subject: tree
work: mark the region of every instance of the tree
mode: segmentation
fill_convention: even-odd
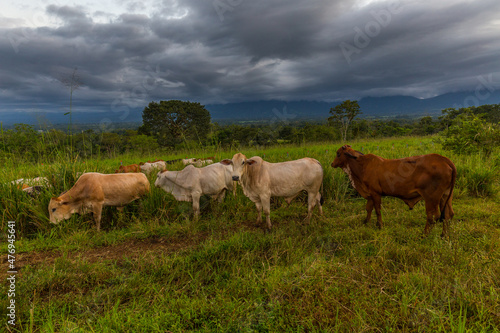
[[[139,129],[139,134],[143,134],[150,135],[156,138],[160,146],[169,146],[174,147],[178,144],[190,140],[196,141],[201,144],[207,139],[210,129],[211,116],[204,106],[199,103],[172,100],[170,101],[151,102],[143,111],[143,124]]]
[[[360,107],[357,101],[346,100],[342,103],[330,109],[330,114],[333,114],[328,119],[330,125],[336,125],[340,126],[341,136],[343,141],[347,141],[347,134],[349,126],[357,115],[361,114]]]
[[[427,135],[434,134],[436,131],[437,124],[433,122],[433,118],[429,116],[425,116],[420,119],[418,123],[414,125],[413,134],[422,135]]]

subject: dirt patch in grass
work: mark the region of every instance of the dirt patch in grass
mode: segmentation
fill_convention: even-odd
[[[107,260],[108,261],[119,261],[125,258],[131,259],[148,257],[157,254],[173,253],[193,248],[199,244],[208,237],[208,234],[203,232],[189,237],[181,237],[176,238],[168,237],[151,237],[144,239],[131,239],[115,245],[99,247],[86,250],[77,250],[66,253],[59,251],[37,251],[25,253],[20,253],[16,255],[16,269],[21,275],[24,266],[29,265],[36,267],[53,265],[56,259],[64,256],[69,260],[85,260],[91,263]],[[5,270],[0,270],[0,279],[5,280],[8,274]],[[7,256],[4,256],[1,263],[3,268],[7,266]]]

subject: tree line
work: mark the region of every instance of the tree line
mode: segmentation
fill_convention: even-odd
[[[437,118],[427,116],[416,119],[376,119],[358,118],[362,111],[356,101],[347,101],[331,109],[329,118],[325,112],[325,121],[316,123],[297,120],[284,122],[270,121],[255,122],[248,124],[235,124],[223,125],[211,121],[210,113],[199,103],[176,101],[150,102],[143,112],[143,124],[136,129],[125,129],[101,132],[90,129],[78,131],[77,125],[73,125],[73,134],[56,129],[37,131],[32,125],[16,124],[13,129],[0,131],[0,162],[15,161],[28,161],[37,163],[50,162],[62,157],[81,158],[111,157],[131,151],[143,154],[161,151],[207,147],[242,148],[250,146],[265,146],[290,143],[295,144],[305,144],[314,142],[343,141],[355,139],[441,134],[435,139],[446,148],[459,153],[468,153],[481,150],[488,154],[500,144],[500,104],[488,105],[458,109],[450,108],[442,110],[442,115]]]

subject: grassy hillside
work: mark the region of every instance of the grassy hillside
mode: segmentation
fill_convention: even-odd
[[[236,151],[186,151],[158,156],[125,155],[113,160],[60,161],[51,165],[18,165],[0,170],[0,184],[19,178],[48,176],[54,187],[33,200],[8,184],[0,187],[1,226],[5,240],[9,220],[16,220],[16,264],[18,268],[16,287],[16,326],[1,324],[9,332],[184,332],[188,331],[223,332],[362,332],[495,332],[500,326],[500,215],[499,184],[500,156],[498,152],[487,158],[478,155],[456,156],[443,151],[428,138],[399,139],[351,142],[355,149],[389,158],[396,158],[435,152],[449,157],[455,162],[459,174],[453,202],[455,213],[449,240],[440,239],[441,224],[437,224],[428,237],[422,238],[425,221],[425,207],[421,202],[411,212],[401,200],[384,197],[382,211],[385,228],[377,230],[374,216],[370,224],[363,225],[365,200],[358,196],[341,170],[329,167],[340,143],[309,146],[282,146],[263,150],[251,149],[241,151],[248,156],[259,155],[272,162],[290,160],[307,156],[317,158],[324,167],[324,217],[314,215],[310,224],[303,224],[308,209],[305,196],[300,196],[289,206],[281,199],[273,199],[271,209],[272,233],[264,233],[264,224],[255,226],[255,206],[239,189],[236,198],[229,194],[221,205],[203,197],[201,218],[197,221],[191,218],[191,203],[177,203],[172,196],[153,186],[149,196],[128,206],[120,214],[113,208],[104,208],[101,233],[96,232],[91,215],[76,216],[58,225],[49,225],[47,208],[49,199],[74,185],[77,171],[113,172],[121,160],[126,164],[147,160],[213,156],[218,160],[231,157]],[[1,316],[5,319],[8,300],[6,283],[0,293]],[[2,242],[2,280],[7,278],[7,242]],[[183,169],[179,162],[168,169]]]

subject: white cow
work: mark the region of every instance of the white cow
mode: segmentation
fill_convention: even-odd
[[[208,165],[213,163],[213,160],[210,158],[190,158],[188,159],[182,159],[182,162],[185,166],[190,165],[194,165],[198,167],[200,167],[204,165]]]
[[[220,203],[225,195],[226,190],[233,190],[232,169],[230,166],[225,166],[218,163],[201,168],[196,168],[192,165],[189,165],[180,171],[163,171],[158,173],[157,178],[154,185],[161,188],[167,192],[173,194],[176,200],[181,201],[193,202],[193,210],[196,218],[200,212],[199,202],[201,195],[209,195],[214,199],[218,199]]]
[[[49,180],[45,177],[35,177],[37,178],[29,179],[18,179],[11,182],[14,185],[21,184],[21,187],[25,188],[37,185],[38,186],[50,186]]]
[[[270,197],[284,197],[288,204],[303,190],[307,191],[308,195],[308,214],[305,220],[308,222],[312,215],[313,208],[317,205],[320,213],[322,216],[322,198],[319,191],[321,187],[323,179],[323,170],[321,164],[317,160],[310,158],[304,158],[297,160],[278,163],[270,163],[265,161],[257,155],[248,160],[245,155],[238,153],[233,156],[232,160],[226,159],[219,163],[226,165],[233,165],[232,180],[239,181],[246,196],[255,203],[258,213],[257,223],[262,223],[262,209],[264,210],[268,229],[272,227],[270,220]]]
[[[148,177],[152,172],[157,171],[155,172],[166,170],[166,162],[164,161],[157,161],[155,162],[148,162],[140,164],[140,166],[141,172],[145,173]]]
[[[182,162],[184,166],[186,166],[192,164],[196,161],[196,158],[189,158],[185,159],[182,159]]]

